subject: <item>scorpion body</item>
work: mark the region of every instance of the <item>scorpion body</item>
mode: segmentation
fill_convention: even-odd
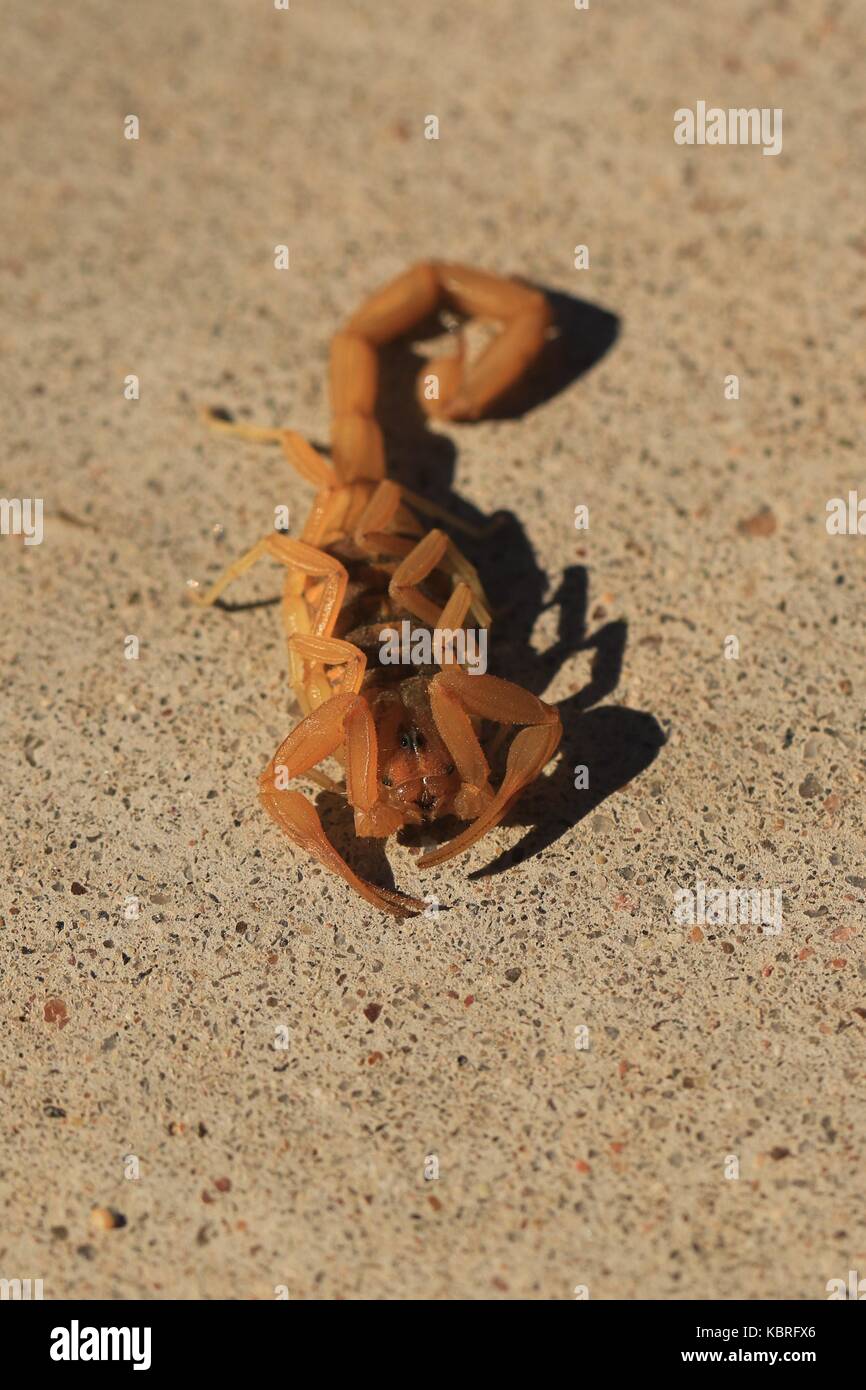
[[[418,513],[441,517],[439,510],[386,478],[384,437],[375,416],[378,381],[377,348],[408,332],[444,305],[470,318],[496,321],[502,328],[474,363],[466,360],[461,336],[456,355],[427,362],[419,378],[418,399],[428,415],[449,420],[475,419],[520,376],[545,343],[552,316],[544,294],[514,281],[446,263],[418,264],[369,299],[332,340],[329,381],[333,419],[330,461],[297,433],[230,422],[210,411],[212,426],[251,440],[280,442],[291,466],[316,488],[315,500],[299,540],[273,531],[227,569],[206,592],[190,594],[200,605],[212,604],[230,583],[261,558],[271,557],[286,567],[282,606],[292,687],[304,717],[278,748],[261,777],[260,793],[265,809],[293,842],[344,879],[374,907],[400,917],[423,910],[423,901],[368,883],[355,873],[326,837],[315,806],[287,782],[300,777],[344,794],[352,807],[357,835],[385,837],[407,824],[421,825],[450,814],[470,823],[456,838],[418,858],[419,868],[436,865],[465,849],[501,821],[520,794],[553,756],[562,734],[557,711],[522,688],[494,676],[469,672],[454,657],[454,639],[471,619],[479,630],[488,627],[491,615],[477,572],[442,529],[426,530]],[[379,659],[382,633],[406,623],[441,633],[438,665],[384,665]],[[490,767],[479,737],[484,720],[516,729],[499,789],[490,786]],[[317,768],[329,756],[343,765],[345,784],[336,783]]]

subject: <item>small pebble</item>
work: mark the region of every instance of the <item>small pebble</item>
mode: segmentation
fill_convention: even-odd
[[[777,529],[778,524],[775,515],[769,507],[765,506],[749,518],[739,522],[738,529],[741,533],[754,537],[767,537],[773,534]]]
[[[123,1217],[111,1208],[97,1206],[91,1209],[90,1222],[94,1229],[104,1231],[120,1228],[125,1224]]]

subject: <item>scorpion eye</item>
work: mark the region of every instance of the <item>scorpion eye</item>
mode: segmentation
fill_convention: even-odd
[[[387,776],[382,776],[382,784],[387,787],[392,787],[393,783],[391,778]]]
[[[407,733],[403,733],[400,738],[400,747],[405,749],[411,747],[411,741],[410,737]]]
[[[449,763],[445,770],[445,776],[451,776],[455,771],[455,766],[453,763]]]

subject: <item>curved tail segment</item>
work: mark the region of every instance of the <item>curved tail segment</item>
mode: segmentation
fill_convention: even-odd
[[[418,400],[429,416],[453,420],[475,420],[524,373],[545,344],[552,320],[549,302],[543,293],[513,280],[445,262],[422,262],[373,294],[332,340],[330,364],[330,391],[333,416],[332,459],[341,482],[379,481],[385,477],[384,439],[375,415],[378,380],[378,348],[408,333],[442,307],[450,307],[470,318],[496,321],[502,329],[474,362],[467,360],[461,335],[456,354],[426,362],[418,380]]]

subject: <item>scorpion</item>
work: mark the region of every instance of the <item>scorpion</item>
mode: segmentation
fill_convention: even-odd
[[[296,845],[345,881],[376,909],[400,918],[424,911],[424,901],[364,881],[330,843],[312,801],[286,784],[300,778],[347,797],[357,836],[386,838],[406,825],[423,826],[448,815],[469,823],[461,833],[417,859],[419,869],[435,866],[464,851],[495,827],[555,754],[563,731],[557,710],[519,686],[496,676],[467,670],[455,657],[455,639],[471,617],[481,630],[490,626],[490,610],[478,573],[443,529],[428,529],[420,517],[447,518],[446,512],[386,477],[384,435],[375,417],[379,349],[446,308],[469,320],[492,322],[499,330],[474,361],[467,358],[464,332],[457,334],[457,354],[426,361],[418,380],[418,401],[428,416],[447,421],[476,420],[513,385],[542,350],[553,320],[545,294],[519,281],[454,264],[432,261],[417,264],[371,296],[331,340],[329,382],[333,420],[329,459],[297,432],[238,422],[225,410],[205,409],[208,425],[251,441],[280,443],[290,466],[317,491],[299,540],[275,529],[229,566],[204,593],[191,580],[190,597],[201,606],[212,605],[231,583],[266,556],[286,567],[281,610],[288,647],[290,683],[303,716],[277,749],[259,781],[263,808]],[[383,632],[407,624],[441,633],[432,665],[386,664],[377,659]],[[500,784],[494,790],[489,759],[514,730]],[[318,767],[330,757],[342,766],[345,782],[337,782]],[[500,726],[486,752],[481,742],[482,720]]]

